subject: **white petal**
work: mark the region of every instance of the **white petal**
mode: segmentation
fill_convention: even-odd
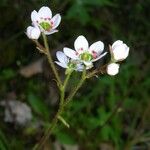
[[[114,50],[113,48],[113,53],[114,59],[118,61],[121,60],[126,59],[129,53],[129,46],[128,48],[126,44],[122,44],[120,45],[115,46]]]
[[[85,61],[83,62],[87,67],[91,67],[89,68],[93,67],[93,65],[92,61]]]
[[[60,14],[56,14],[51,20],[53,23],[53,28],[51,29],[53,29],[57,28],[61,21],[61,17]]]
[[[30,35],[31,31],[33,28],[34,27],[31,26],[27,27],[26,32],[27,35]]]
[[[43,6],[43,8],[42,6],[38,12],[39,16],[39,17],[48,18],[52,18],[52,12],[49,7],[47,7]]]
[[[116,48],[115,47],[123,44],[123,41],[119,40],[115,41],[112,45],[112,49]]]
[[[129,54],[129,47],[127,45],[126,50],[126,58]]]
[[[64,68],[69,68],[66,66],[68,65],[57,61],[55,61],[56,64]]]
[[[38,39],[39,38],[41,33],[39,28],[35,27],[29,26],[26,31],[26,33],[28,37],[28,38],[33,39]]]
[[[100,55],[100,56],[95,59],[92,60],[92,62],[94,62],[100,59],[106,55],[108,53],[106,52]]]
[[[67,64],[69,61],[69,60],[65,54],[63,52],[59,51],[56,53],[56,55],[57,59],[62,63],[63,63]]]
[[[37,12],[37,10],[36,12],[35,10],[31,12],[31,21],[34,23],[40,20],[39,16]]]
[[[90,46],[89,50],[90,52],[94,51],[95,52],[99,55],[101,54],[104,49],[104,46],[103,42],[99,41],[94,43]]]
[[[65,47],[63,50],[66,56],[68,56],[70,58],[74,59],[78,59],[78,58],[75,51],[69,48]]]
[[[93,67],[93,63],[91,66],[86,66],[86,70],[88,70],[92,68]]]
[[[115,63],[112,63],[108,65],[106,70],[109,75],[113,76],[119,73],[119,64]]]
[[[44,32],[44,34],[48,35],[58,32],[58,30],[54,30],[56,29],[52,30],[48,31],[50,32],[46,31],[42,31]]]
[[[82,64],[77,64],[76,69],[78,71],[83,71],[84,67]]]
[[[84,36],[81,35],[75,40],[74,45],[76,51],[77,51],[81,49],[83,49],[83,51],[87,51],[89,47],[89,46],[88,42]]]

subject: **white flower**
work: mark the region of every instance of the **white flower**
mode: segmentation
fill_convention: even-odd
[[[102,53],[104,49],[104,45],[103,42],[99,41],[98,41],[94,43],[89,47],[89,43],[88,42],[84,36],[81,35],[75,40],[74,45],[75,51],[69,48],[64,47],[64,53],[69,57],[76,60],[79,60],[87,66],[87,69],[91,68],[92,66],[93,68],[93,62],[97,61],[98,60],[107,54],[106,53],[106,52],[102,54],[100,53]]]
[[[44,6],[37,12],[36,10],[32,11],[31,15],[31,19],[34,26],[38,26],[43,33],[47,35],[57,32],[59,31],[57,30],[56,29],[60,23],[61,19],[61,16],[58,14],[56,14],[53,18],[52,15],[52,10],[51,12],[50,8]]]
[[[129,53],[129,48],[125,43],[124,45],[123,41],[117,40],[118,41],[114,42],[111,48],[111,50],[112,56],[114,61],[121,61],[127,58],[127,57]]]
[[[112,76],[113,76],[119,73],[119,64],[115,63],[111,63],[107,66],[107,70],[106,68],[108,74]]]
[[[84,67],[79,61],[70,59],[62,52],[60,51],[59,50],[56,54],[56,56],[58,60],[59,61],[55,61],[55,63],[64,68],[68,68],[69,69],[78,71],[82,71]]]
[[[26,33],[29,39],[34,39],[34,40],[39,38],[41,33],[41,32],[38,27],[35,27],[29,26],[26,31]]]

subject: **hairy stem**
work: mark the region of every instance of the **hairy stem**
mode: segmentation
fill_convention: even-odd
[[[103,66],[99,68],[94,70],[91,72],[87,74],[87,78],[90,78],[98,74],[99,73],[104,74],[106,72],[106,68],[108,64],[107,64],[103,65]]]
[[[49,47],[46,35],[44,34],[42,34],[44,42],[45,50],[46,48],[46,54],[48,59],[48,63],[49,62],[52,69],[54,73],[56,79],[58,83],[58,87],[61,88],[59,87],[63,84],[62,83],[59,76],[53,61],[52,58],[49,48]]]

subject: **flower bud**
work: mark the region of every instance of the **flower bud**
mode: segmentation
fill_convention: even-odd
[[[115,63],[110,63],[107,67],[107,73],[112,76],[116,75],[117,73],[118,75],[119,69],[119,64]]]
[[[37,40],[40,36],[41,33],[39,28],[37,27],[35,27],[29,26],[26,31],[26,33],[29,39],[32,39]]]
[[[113,61],[118,62],[116,61],[121,61],[127,58],[127,57],[129,53],[129,48],[125,43],[124,45],[123,41],[117,40],[118,41],[114,42],[110,50],[111,50],[112,58]]]

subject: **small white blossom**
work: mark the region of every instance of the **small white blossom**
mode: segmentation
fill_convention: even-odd
[[[53,34],[54,33],[59,31],[57,30],[56,29],[60,23],[61,22],[61,18],[60,14],[56,14],[53,18],[52,15],[52,10],[51,12],[50,8],[43,6],[43,8],[42,6],[38,12],[36,10],[32,11],[31,16],[32,23],[34,26],[38,26],[40,28],[41,32],[42,32],[47,35]]]
[[[56,58],[57,56],[58,61],[55,61],[55,63],[64,68],[70,69],[78,71],[82,71],[84,67],[85,66],[81,65],[82,64],[78,61],[70,59],[62,52],[60,51],[59,50],[56,54]]]
[[[64,49],[64,53],[69,57],[73,59],[78,60],[86,65],[87,69],[91,68],[92,66],[93,68],[93,62],[97,61],[98,60],[107,54],[106,53],[106,52],[102,54],[100,53],[102,53],[104,49],[104,45],[103,42],[99,41],[98,41],[94,43],[89,47],[89,44],[87,40],[84,36],[81,35],[75,40],[74,45],[75,50],[73,50],[69,48],[65,47]]]
[[[29,39],[33,39],[36,40],[40,37],[41,31],[38,29],[40,28],[29,26],[26,31],[26,33]]]
[[[118,41],[114,42],[111,48],[112,58],[115,62],[117,61],[121,61],[125,59],[126,59],[129,54],[129,48],[125,43],[124,45],[123,41],[117,40]]]
[[[107,73],[112,76],[113,76],[119,73],[119,64],[116,63],[112,63],[108,65],[106,71],[107,69]]]

